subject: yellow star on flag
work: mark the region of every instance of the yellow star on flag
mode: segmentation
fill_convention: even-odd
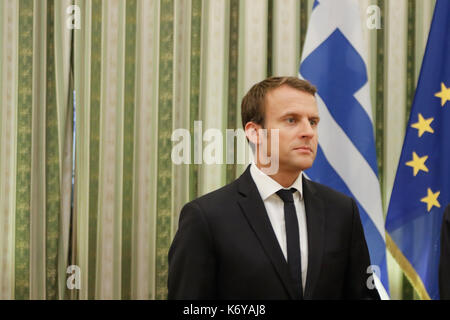
[[[412,128],[418,129],[418,136],[420,137],[422,136],[424,132],[434,133],[434,131],[431,127],[430,125],[434,118],[432,118],[424,119],[422,115],[419,112],[418,117],[418,122],[411,125]]]
[[[428,172],[428,168],[425,165],[425,161],[427,160],[428,156],[418,157],[418,156],[414,151],[413,154],[413,160],[406,162],[406,165],[411,167],[414,169],[413,172],[415,177],[419,171],[420,170],[427,172]]]
[[[440,191],[438,191],[435,193],[434,194],[430,188],[428,188],[427,191],[428,195],[420,200],[420,201],[426,203],[427,205],[427,211],[429,212],[433,206],[435,206],[439,208],[441,207],[439,201],[438,203],[437,199],[440,193]]]
[[[445,106],[443,105],[448,101],[450,101],[450,87],[448,88],[447,89],[443,82],[442,84],[441,82],[441,91],[436,93],[435,96],[441,98],[441,106]]]

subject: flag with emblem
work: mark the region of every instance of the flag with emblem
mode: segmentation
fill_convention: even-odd
[[[367,71],[367,42],[364,41],[362,29],[365,25],[357,0],[316,0],[313,6],[302,54],[302,59],[299,71],[299,77],[308,80],[317,87],[317,100],[321,121],[318,128],[319,144],[316,158],[312,167],[306,171],[307,176],[314,181],[325,184],[355,199],[358,206],[372,265],[368,270],[368,278],[372,277],[382,299],[389,299],[386,257],[385,230],[378,173],[369,85]],[[375,275],[369,276],[372,271]]]
[[[439,299],[438,273],[440,246],[440,234],[443,212],[450,199],[450,0],[437,0],[418,83],[413,103],[390,201],[386,220],[387,246],[422,299]]]

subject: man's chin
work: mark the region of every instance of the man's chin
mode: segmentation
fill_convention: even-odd
[[[294,162],[286,163],[286,169],[290,170],[291,171],[298,172],[306,170],[312,167],[313,161],[297,161],[299,162]]]

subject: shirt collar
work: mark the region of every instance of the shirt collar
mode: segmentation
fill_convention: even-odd
[[[258,168],[254,162],[251,163],[250,172],[252,177],[257,187],[263,201],[264,201],[269,197],[281,189],[287,189],[294,188],[298,190],[300,197],[300,201],[302,198],[302,173],[301,171],[297,178],[291,186],[287,188],[285,188],[276,181],[267,175]]]

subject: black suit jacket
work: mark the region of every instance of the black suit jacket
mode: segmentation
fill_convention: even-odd
[[[446,208],[443,218],[441,229],[441,246],[439,270],[439,281],[440,299],[450,300],[450,204]]]
[[[263,202],[248,168],[238,179],[220,189],[205,195],[185,205],[180,214],[179,227],[169,251],[168,299],[297,299],[298,295],[291,280],[288,266],[271,225]],[[376,289],[369,290],[366,283],[371,275],[366,272],[370,262],[369,255],[357,207],[353,199],[322,185],[303,178],[303,192],[305,204],[308,236],[308,263],[306,284],[304,294],[304,299],[379,299]]]

